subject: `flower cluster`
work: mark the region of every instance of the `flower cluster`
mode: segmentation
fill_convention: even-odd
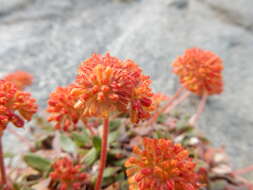
[[[13,123],[16,127],[23,127],[24,123],[24,120],[28,120],[27,121],[31,120],[32,115],[37,112],[37,108],[36,101],[29,93],[18,90],[15,85],[10,82],[4,80],[0,80],[0,134],[1,136],[4,130],[7,126],[9,122]]]
[[[210,51],[206,51],[201,49],[195,48],[186,50],[184,55],[180,56],[174,61],[172,65],[173,67],[173,71],[180,77],[180,81],[183,86],[192,92],[200,96],[207,92],[208,95],[219,94],[223,91],[223,83],[222,76],[221,71],[222,73],[223,67],[222,60],[216,55]]]
[[[76,96],[71,95],[71,91],[74,85],[75,84],[73,84],[66,87],[59,87],[54,91],[56,92],[51,93],[48,103],[48,106],[47,111],[52,114],[51,115],[48,119],[50,121],[54,121],[56,122],[55,127],[55,129],[61,129],[65,131],[69,131],[75,129],[76,125],[80,118],[80,113],[78,109],[74,108],[74,104],[75,105],[77,101],[75,97]]]
[[[69,158],[65,157],[58,159],[53,165],[53,170],[50,174],[51,179],[54,181],[59,182],[58,190],[66,190],[70,188],[74,190],[78,190],[83,189],[83,188],[87,182],[88,178],[88,176],[86,173],[82,172],[81,171],[81,165],[75,165]]]
[[[109,117],[111,113],[115,112],[130,113],[132,122],[136,123],[143,119],[149,118],[149,108],[152,103],[151,99],[152,95],[151,89],[149,87],[151,80],[146,76],[142,74],[142,71],[132,60],[122,61],[107,54],[105,56],[94,54],[93,56],[82,63],[79,69],[76,81],[77,85],[72,89],[72,95],[77,96],[78,101],[74,107],[82,110],[82,116],[87,117],[100,117],[105,118]]]
[[[130,190],[193,190],[197,190],[201,185],[199,182],[199,176],[195,171],[195,165],[189,157],[188,151],[184,149],[181,145],[173,144],[170,140],[162,139],[156,139],[144,138],[143,142],[144,146],[144,151],[137,147],[134,147],[133,151],[137,156],[129,158],[126,162],[128,180],[130,185]]]
[[[27,86],[31,85],[33,80],[33,79],[32,75],[26,72],[22,71],[18,71],[11,73],[4,77],[4,80],[8,81],[14,84],[17,88],[17,89],[22,90]]]

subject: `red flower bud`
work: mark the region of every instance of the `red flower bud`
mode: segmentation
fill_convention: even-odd
[[[50,178],[54,181],[59,182],[59,188],[60,190],[63,189],[73,188],[75,190],[81,190],[81,187],[86,185],[88,179],[88,175],[86,173],[82,172],[81,171],[81,165],[75,165],[69,158],[65,157],[57,160],[53,165],[53,170],[50,174]]]

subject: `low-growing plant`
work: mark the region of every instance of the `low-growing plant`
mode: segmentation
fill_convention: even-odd
[[[29,148],[29,152],[21,156],[27,167],[23,167],[20,160],[18,165],[5,166],[1,139],[10,122],[19,128],[24,126],[24,120],[30,121],[37,110],[36,102],[29,93],[24,92],[24,88],[32,83],[32,76],[26,72],[20,71],[9,74],[0,81],[0,158],[1,180],[0,187],[4,190],[76,190],[80,189],[93,190],[127,190],[196,190],[200,189],[213,190],[253,189],[253,184],[240,175],[253,170],[251,166],[241,170],[232,171],[223,148],[217,149],[212,147],[207,138],[200,133],[197,127],[197,123],[204,108],[208,96],[223,93],[223,83],[222,74],[223,66],[221,58],[212,52],[196,48],[186,49],[184,54],[175,59],[172,64],[173,72],[178,76],[181,85],[174,95],[170,96],[160,93],[152,93],[150,76],[144,75],[141,68],[132,60],[123,61],[112,56],[108,53],[104,55],[94,54],[79,66],[76,77],[71,84],[65,87],[57,87],[55,91],[50,94],[47,108],[48,120],[43,116],[34,117],[34,127],[29,133],[36,138],[34,142],[18,134],[15,130],[8,127],[8,131],[14,135]],[[201,97],[196,113],[191,116],[184,111],[174,108],[188,98],[191,93]],[[10,160],[18,155],[5,153]]]

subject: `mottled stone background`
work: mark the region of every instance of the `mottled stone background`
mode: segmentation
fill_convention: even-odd
[[[18,69],[22,69],[32,73],[37,78],[30,90],[39,101],[41,108],[45,107],[49,92],[59,85],[66,85],[72,81],[79,63],[94,52],[103,53],[110,51],[112,55],[118,56],[123,59],[129,58],[133,59],[142,66],[146,74],[150,74],[154,81],[153,86],[156,91],[173,93],[177,82],[176,77],[171,74],[170,62],[178,55],[182,54],[185,48],[196,46],[214,51],[223,58],[225,66],[224,76],[225,84],[225,92],[220,96],[214,96],[209,99],[206,111],[201,119],[201,128],[216,145],[225,145],[228,152],[232,159],[234,168],[242,167],[253,162],[253,143],[252,139],[253,127],[253,11],[253,0],[247,0],[128,0],[123,1],[109,0],[0,0],[0,75]],[[11,148],[15,146],[11,140],[7,140]],[[198,105],[192,103],[192,110]]]

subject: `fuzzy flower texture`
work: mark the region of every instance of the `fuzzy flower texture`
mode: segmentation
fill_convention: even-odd
[[[105,118],[109,117],[112,112],[130,112],[131,116],[132,122],[136,123],[140,120],[145,119],[149,117],[149,112],[148,110],[152,103],[151,99],[152,95],[151,89],[149,87],[151,80],[146,76],[142,74],[142,71],[132,60],[122,61],[107,54],[104,56],[94,54],[92,57],[82,63],[79,69],[76,81],[78,85],[74,90],[73,93],[79,96],[79,101],[76,106],[83,110],[83,115],[89,117],[100,117]]]
[[[66,157],[64,157],[59,159],[53,164],[53,170],[50,174],[52,181],[59,182],[58,190],[66,190],[72,188],[70,189],[76,190],[82,190],[87,182],[88,176],[89,175],[81,171],[81,165],[76,164],[76,166],[70,159]]]
[[[51,115],[49,119],[51,121],[56,121],[57,128],[67,128],[71,125],[75,125],[80,120],[85,120],[85,118],[94,117],[107,118],[115,112],[125,113],[129,113],[133,123],[137,123],[142,120],[146,119],[150,117],[150,111],[152,111],[152,98],[153,94],[150,88],[151,81],[149,77],[142,74],[142,70],[131,60],[122,61],[115,57],[111,57],[109,53],[104,56],[95,53],[94,55],[82,63],[78,71],[78,74],[73,84],[66,88],[58,88],[50,97],[48,111]]]
[[[2,135],[4,130],[10,122],[14,124],[15,126],[19,128],[23,127],[24,123],[24,120],[30,121],[33,115],[33,114],[37,112],[37,106],[36,101],[29,93],[18,90],[16,86],[10,82],[4,80],[0,80],[0,135]]]
[[[134,147],[133,152],[137,155],[128,159],[125,165],[128,168],[127,171],[128,180],[130,185],[129,190],[195,190],[199,189],[201,185],[199,182],[200,177],[195,171],[195,165],[189,157],[188,151],[184,149],[181,145],[173,144],[170,140],[162,139],[156,139],[144,138],[143,142],[144,146],[143,150],[137,147]]]
[[[76,128],[76,125],[80,119],[80,112],[79,110],[74,108],[75,103],[76,105],[77,99],[72,94],[71,96],[71,91],[74,85],[70,85],[66,87],[59,87],[54,91],[56,92],[51,93],[48,103],[48,107],[47,111],[52,114],[49,116],[48,121],[56,121],[55,128],[56,129],[66,131],[70,131]]]
[[[223,90],[223,85],[222,74],[223,66],[222,61],[219,56],[215,55],[213,52],[200,49],[196,48],[192,48],[185,51],[184,55],[178,57],[172,64],[173,68],[173,72],[179,76],[181,84],[187,89],[196,94],[200,96],[207,94],[207,95],[220,94]]]
[[[33,79],[32,75],[26,72],[22,71],[18,71],[11,73],[8,75],[4,77],[4,80],[8,81],[15,85],[17,89],[22,90],[27,86],[31,85],[33,80]]]

